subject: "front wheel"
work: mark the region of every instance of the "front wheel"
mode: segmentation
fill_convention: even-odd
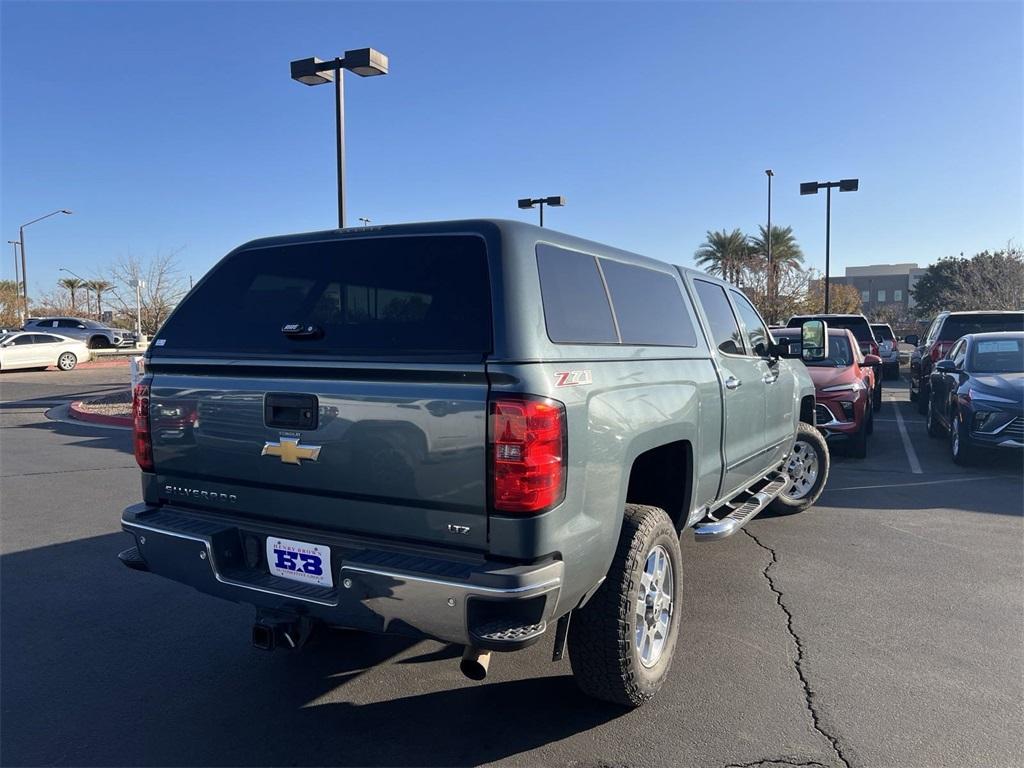
[[[935,406],[933,401],[930,397],[927,406],[926,425],[926,429],[929,436],[934,438],[938,438],[942,437],[942,431],[937,422],[935,410]]]
[[[949,431],[950,435],[950,452],[953,462],[961,466],[969,464],[971,460],[972,453],[969,434],[961,414],[958,413],[951,422]]]
[[[791,513],[804,511],[815,503],[823,490],[828,476],[830,464],[830,453],[824,437],[815,427],[800,421],[795,442],[785,466],[784,470],[789,482],[785,490],[770,503],[770,510],[779,513]]]
[[[631,708],[638,707],[653,697],[664,683],[670,669],[678,632],[678,607],[681,596],[681,557],[678,532],[665,511],[655,507],[627,503],[617,550],[604,582],[588,603],[573,614],[568,639],[570,661],[576,682],[583,692],[596,698]]]
[[[69,371],[75,368],[77,364],[77,358],[72,352],[65,352],[58,357],[57,364],[57,368],[62,371]]]
[[[924,416],[927,412],[928,404],[930,397],[930,388],[926,387],[923,379],[919,382],[918,393],[916,400],[918,413]]]

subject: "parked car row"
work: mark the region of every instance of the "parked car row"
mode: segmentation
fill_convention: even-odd
[[[109,326],[94,320],[63,316],[49,316],[51,317],[29,318],[20,330],[29,331],[44,331],[84,342],[91,349],[99,349],[117,347],[134,347],[137,342],[137,336],[134,332]]]
[[[968,464],[981,449],[1024,449],[1024,331],[969,333],[955,341],[945,356],[935,362],[927,382],[926,428],[930,437],[948,439],[950,457],[957,464]]]

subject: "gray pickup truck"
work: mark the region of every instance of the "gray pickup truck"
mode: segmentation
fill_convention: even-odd
[[[493,219],[325,231],[255,240],[235,249],[208,273],[169,318],[147,351],[146,377],[134,392],[134,449],[142,474],[143,502],[125,509],[121,522],[136,544],[119,555],[124,564],[257,609],[251,639],[256,648],[299,648],[318,626],[426,638],[464,646],[461,668],[471,679],[485,678],[492,651],[519,650],[552,633],[556,661],[568,649],[573,672],[585,693],[627,706],[638,706],[655,694],[669,671],[682,613],[680,535],[689,528],[702,542],[727,538],[768,505],[792,513],[814,504],[827,479],[830,454],[814,425],[814,386],[803,364],[775,345],[761,317],[739,290],[705,274],[527,224]],[[825,355],[825,324],[815,319],[804,328],[798,353],[809,359]]]

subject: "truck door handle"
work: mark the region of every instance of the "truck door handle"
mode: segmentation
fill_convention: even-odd
[[[770,384],[774,383],[777,379],[778,375],[772,372],[767,372],[762,377],[762,382],[766,384]]]
[[[725,381],[725,387],[728,389],[733,390],[737,389],[741,386],[742,382],[738,379],[733,376],[729,376]]]

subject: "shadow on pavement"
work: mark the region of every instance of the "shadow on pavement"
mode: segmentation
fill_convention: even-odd
[[[129,455],[133,454],[130,430],[84,424],[80,425],[66,421],[60,421],[47,418],[42,418],[35,422],[5,427],[5,431],[10,431],[18,429],[29,429],[46,431],[71,438],[78,438],[70,445],[92,448],[97,448],[120,451]]]
[[[590,729],[623,713],[584,698],[568,675],[478,685],[462,679],[454,662],[458,650],[443,648],[373,669],[416,644],[404,639],[332,631],[300,654],[259,652],[248,647],[251,609],[210,598],[154,576],[128,571],[116,561],[116,553],[130,542],[125,534],[106,535],[9,554],[0,558],[3,587],[0,672],[4,687],[0,760],[5,765],[71,764],[84,765],[464,765],[493,761]],[[375,674],[378,702],[344,702],[344,684],[362,674]],[[417,664],[452,657],[450,689],[436,691],[437,673],[425,684]]]

